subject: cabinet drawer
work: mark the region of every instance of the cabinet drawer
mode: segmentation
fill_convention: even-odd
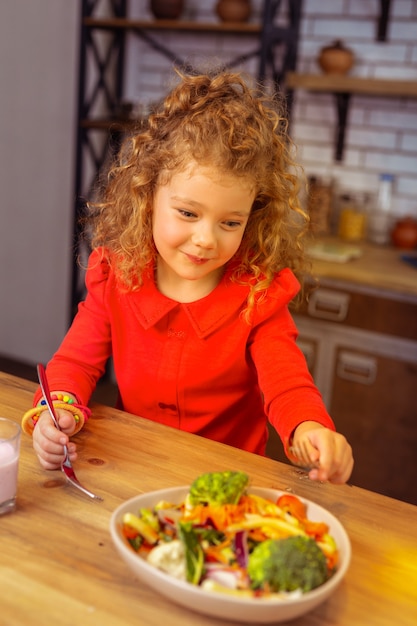
[[[353,484],[396,498],[417,504],[417,422],[417,410],[415,400],[417,381],[417,362],[402,361],[368,351],[353,349],[347,345],[337,347],[330,412],[335,422],[337,429],[345,435],[352,445],[355,461],[355,465],[351,480]]]
[[[417,340],[417,303],[352,291],[325,287],[319,287],[311,293],[308,303],[304,304],[296,313],[307,318],[322,320],[378,333],[391,335],[408,339]]]

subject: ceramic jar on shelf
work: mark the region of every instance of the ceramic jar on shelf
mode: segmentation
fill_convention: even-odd
[[[160,19],[178,19],[181,15],[184,9],[185,0],[150,0],[150,9],[155,18]]]
[[[329,45],[322,48],[317,59],[318,64],[324,73],[344,75],[348,73],[354,64],[354,53],[349,48],[345,47],[341,40],[337,40],[330,45]]]
[[[222,21],[227,22],[244,22],[248,20],[251,14],[252,9],[250,0],[219,0],[216,5],[216,12]]]

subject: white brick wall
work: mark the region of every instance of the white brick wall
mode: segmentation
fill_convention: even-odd
[[[334,138],[337,118],[333,94],[312,93],[298,90],[295,95],[291,132],[298,147],[298,157],[308,175],[325,175],[333,177],[338,187],[344,190],[372,192],[376,190],[379,172],[387,171],[395,175],[393,211],[399,216],[407,214],[417,215],[417,99],[405,98],[386,98],[352,95],[350,104],[343,162],[334,162]],[[320,72],[316,62],[320,48],[339,38],[355,52],[355,65],[350,75],[365,77],[417,80],[417,0],[392,0],[387,42],[376,42],[376,32],[380,6],[379,0],[304,0],[299,51],[298,72]],[[133,35],[129,41],[125,94],[126,99],[147,103],[161,98],[173,81],[172,64]],[[180,58],[197,66],[229,60],[257,47],[257,37],[171,32],[154,34],[159,41],[178,54]],[[217,0],[186,0],[184,18],[216,22],[215,6]],[[148,0],[131,0],[131,17],[150,17]],[[255,58],[237,68],[257,75],[259,59]],[[252,0],[253,11],[252,20],[259,21],[263,0]]]

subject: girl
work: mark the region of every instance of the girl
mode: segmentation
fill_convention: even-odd
[[[288,309],[306,275],[302,241],[307,221],[297,202],[297,184],[285,119],[278,111],[276,99],[250,87],[237,73],[221,72],[215,75],[180,75],[180,81],[143,128],[124,145],[112,170],[102,200],[89,206],[89,228],[92,235],[92,250],[86,274],[87,295],[62,344],[46,368],[50,386],[58,396],[59,432],[42,406],[31,410],[24,418],[25,431],[33,433],[34,448],[44,469],[57,469],[63,457],[63,444],[68,445],[71,461],[76,459],[76,444],[68,440],[82,425],[87,409],[65,403],[86,404],[112,355],[122,410],[259,454],[265,454],[268,419],[277,430],[289,455],[289,446],[301,447],[315,467],[308,475],[313,479],[343,483],[349,479],[353,464],[351,448],[344,437],[336,431],[296,344],[297,331]],[[34,397],[35,408],[41,399],[40,390]]]

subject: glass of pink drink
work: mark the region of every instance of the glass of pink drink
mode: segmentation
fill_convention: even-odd
[[[21,428],[19,424],[7,418],[0,417],[0,515],[13,511],[16,506],[17,483]]]

